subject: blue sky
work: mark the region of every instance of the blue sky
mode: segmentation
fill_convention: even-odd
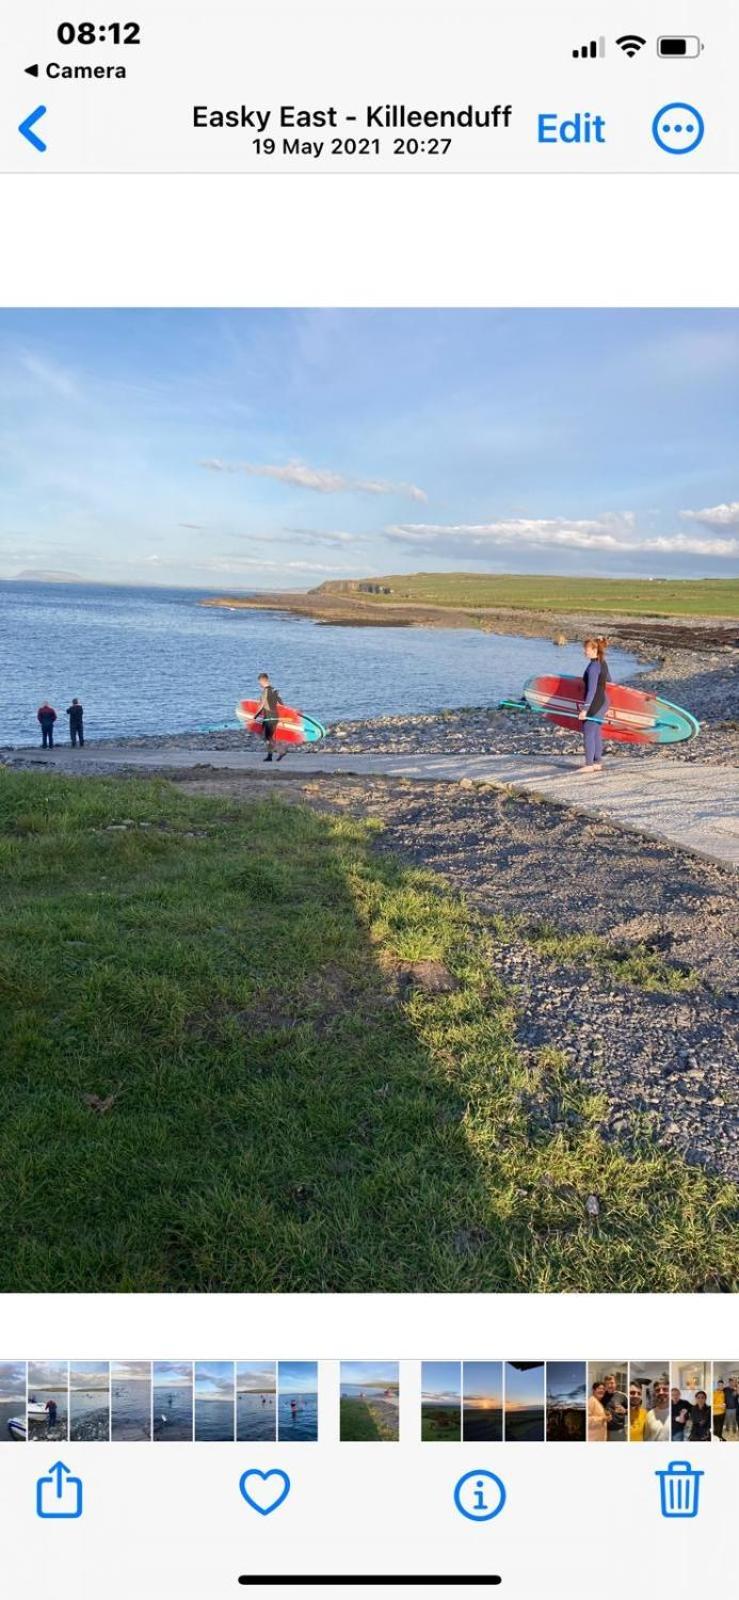
[[[506,1409],[544,1405],[544,1387],[545,1371],[543,1363],[521,1371],[512,1362],[506,1362],[505,1367],[505,1399]]]
[[[307,1362],[279,1361],[278,1366],[278,1388],[281,1395],[288,1394],[298,1394],[317,1390],[318,1372],[317,1363]]]
[[[503,1368],[500,1362],[465,1362],[463,1382],[464,1386],[464,1398],[466,1403],[484,1400],[502,1404],[503,1388]]]
[[[555,1403],[565,1400],[577,1399],[584,1402],[586,1394],[586,1370],[584,1362],[557,1362],[546,1364],[547,1399]]]
[[[422,1400],[431,1400],[437,1403],[454,1401],[459,1402],[461,1397],[461,1362],[422,1362]]]
[[[188,1387],[192,1385],[193,1377],[192,1363],[176,1361],[156,1361],[153,1366],[153,1380],[156,1385],[163,1387]]]
[[[0,314],[0,576],[56,570],[95,580],[227,588],[310,586],[327,578],[422,570],[540,571],[626,575],[735,575],[739,569],[739,311],[194,311],[6,311]]]
[[[230,1362],[196,1362],[194,1378],[196,1398],[219,1398],[228,1399],[233,1397],[234,1387],[234,1364]]]
[[[397,1385],[399,1381],[399,1366],[397,1362],[377,1361],[341,1361],[341,1385],[356,1384],[369,1386],[382,1385]]]

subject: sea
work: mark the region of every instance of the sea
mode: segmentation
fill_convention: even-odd
[[[185,1386],[168,1388],[156,1386],[153,1393],[153,1436],[155,1441],[165,1441],[176,1442],[191,1441],[193,1436],[193,1398],[191,1388]]]
[[[197,1442],[234,1441],[234,1399],[206,1399],[200,1398],[195,1401],[195,1428],[194,1435]]]
[[[115,1441],[142,1441],[151,1439],[151,1386],[147,1380],[127,1380],[117,1381],[113,1377],[111,1387],[111,1438]]]
[[[260,1440],[274,1440],[276,1436],[276,1396],[272,1393],[251,1392],[245,1391],[237,1395],[237,1440],[245,1442]]]
[[[307,1442],[316,1441],[318,1436],[318,1403],[316,1394],[307,1392],[279,1396],[278,1402],[278,1438],[280,1442]],[[296,1401],[296,1412],[291,1411],[291,1401]]]
[[[323,626],[284,614],[203,607],[206,591],[10,581],[0,582],[3,693],[0,705],[0,747],[38,744],[37,707],[47,698],[58,712],[57,739],[69,737],[65,709],[76,695],[84,706],[86,736],[91,739],[192,732],[235,721],[232,712],[237,699],[256,696],[258,673],[267,670],[287,704],[296,704],[324,723],[496,704],[501,698],[519,695],[526,678],[539,671],[582,673],[584,660],[579,643],[558,647],[548,640],[484,634],[477,630]],[[613,677],[624,678],[637,669],[636,658],[614,649],[608,657]]]

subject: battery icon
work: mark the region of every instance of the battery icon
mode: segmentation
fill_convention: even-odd
[[[698,36],[676,35],[669,36],[660,36],[657,41],[657,53],[661,58],[672,59],[680,59],[695,58],[699,56],[705,47]]]

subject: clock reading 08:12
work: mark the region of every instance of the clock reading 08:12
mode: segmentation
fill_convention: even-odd
[[[83,22],[76,24],[65,22],[58,27],[57,36],[60,43],[64,45],[78,44],[85,45],[108,43],[115,45],[138,45],[141,41],[141,26],[136,22],[97,24],[90,22]]]

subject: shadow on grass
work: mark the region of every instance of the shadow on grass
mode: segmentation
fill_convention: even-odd
[[[165,784],[0,773],[2,1075],[0,1079],[0,1289],[7,1291],[478,1291],[695,1289],[717,1275],[737,1286],[737,1193],[649,1147],[632,1162],[599,1138],[600,1110],[552,1059],[532,1073],[517,1061],[510,1007],[492,972],[483,931],[437,880],[374,855],[368,825],[271,800],[257,805],[189,797]],[[434,993],[407,981],[418,970],[448,977]],[[602,1197],[596,1224],[585,1213],[591,1192]]]

